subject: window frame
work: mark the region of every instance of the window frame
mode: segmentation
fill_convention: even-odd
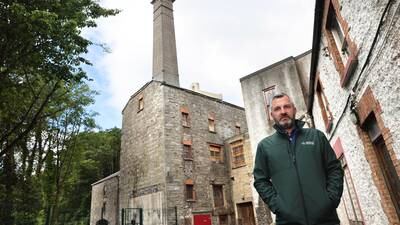
[[[271,116],[271,109],[272,99],[276,92],[276,85],[272,85],[272,86],[267,87],[262,90],[263,91],[264,103],[267,116],[268,122],[272,122],[273,120],[273,118]]]
[[[223,151],[223,146],[218,144],[209,143],[208,146],[208,150],[210,153],[210,161],[213,162],[218,163],[222,163],[224,162]],[[219,157],[215,157],[217,156],[211,154],[211,152],[217,152],[219,153]],[[216,148],[220,149],[218,150],[220,151],[215,151]]]
[[[192,179],[188,179],[186,180],[185,181],[185,198],[187,202],[192,202],[196,201],[196,194],[193,180]],[[189,192],[188,187],[191,187],[191,192]],[[190,197],[189,195],[190,193]]]
[[[209,113],[208,118],[208,131],[212,133],[216,133],[216,127],[215,118],[215,114],[213,113]]]
[[[232,169],[235,169],[241,167],[246,166],[246,161],[244,151],[244,143],[242,139],[238,140],[237,140],[231,143],[230,144],[232,159]],[[239,161],[239,162],[235,160],[238,156],[242,156],[243,157],[243,161]],[[235,153],[235,148],[239,148],[237,147],[241,147],[241,152],[237,153],[236,151]]]
[[[347,23],[341,15],[340,12],[341,7],[340,6],[338,0],[325,0],[324,14],[323,23],[323,32],[326,38],[328,45],[328,49],[333,59],[335,67],[339,74],[340,80],[340,86],[343,87],[347,84],[351,76],[353,75],[358,64],[358,49],[356,45],[350,37],[349,32],[350,29]],[[343,35],[343,40],[339,44],[335,32],[338,30],[340,30]],[[347,56],[343,56],[342,52],[345,48],[349,54]],[[331,24],[337,24],[339,29],[336,28]]]
[[[225,205],[224,189],[223,184],[212,184],[213,200],[213,204],[214,208],[218,208],[226,206]],[[220,196],[219,196],[215,194],[220,194]]]
[[[180,109],[181,115],[181,122],[183,127],[190,128],[191,124],[189,111],[187,107],[186,106],[182,106]]]
[[[138,108],[137,112],[139,113],[139,112],[143,111],[144,107],[144,98],[143,94],[140,94],[138,98]]]
[[[183,159],[189,161],[193,161],[193,155],[192,144],[191,140],[186,140],[185,142],[185,139],[182,143],[182,155]],[[188,152],[189,157],[185,157],[187,156],[186,149],[189,152],[189,154]]]
[[[344,192],[343,196],[343,200],[347,217],[348,221],[349,219],[350,224],[357,225],[365,225],[362,212],[359,202],[356,190],[351,176],[351,172],[348,166],[346,158],[344,154],[342,154],[339,158],[341,164],[344,171],[344,191],[348,190],[347,191],[347,193]],[[346,193],[348,197],[349,198],[350,204],[348,203],[346,198]],[[350,218],[351,216],[352,214],[355,218]]]
[[[239,123],[236,123],[235,126],[235,134],[237,135],[241,134],[241,127]]]

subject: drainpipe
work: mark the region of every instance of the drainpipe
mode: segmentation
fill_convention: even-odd
[[[324,3],[325,1],[320,0],[316,0],[315,9],[314,24],[313,33],[312,50],[310,70],[309,91],[307,111],[307,113],[310,117],[311,121],[311,127],[315,127],[314,123],[313,112],[314,95],[315,89],[314,91],[316,73],[317,69],[320,47],[321,33],[322,27],[321,27],[323,15],[324,7]]]

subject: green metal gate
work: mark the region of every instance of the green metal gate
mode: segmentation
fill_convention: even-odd
[[[124,208],[126,209],[122,209],[121,215],[122,221],[121,225],[143,225],[143,209],[141,208]]]

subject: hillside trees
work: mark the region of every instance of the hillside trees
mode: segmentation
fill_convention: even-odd
[[[96,26],[95,19],[115,15],[119,11],[102,8],[95,0],[17,0],[0,0],[0,220],[2,224],[59,224],[60,207],[65,201],[65,193],[79,181],[71,179],[71,174],[80,174],[74,171],[75,160],[84,159],[80,156],[84,150],[78,151],[75,147],[76,137],[80,132],[89,130],[95,127],[92,113],[86,109],[93,101],[95,93],[86,85],[89,80],[81,66],[91,64],[84,56],[92,42],[81,35],[82,29]]]

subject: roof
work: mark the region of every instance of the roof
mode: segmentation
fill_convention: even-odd
[[[132,95],[126,104],[122,111],[123,112],[131,99],[133,98],[141,92],[148,86],[152,83],[158,83],[161,85],[163,85],[172,88],[186,92],[190,94],[197,95],[222,104],[239,109],[240,110],[244,110],[244,108],[240,106],[227,102],[217,98],[214,98],[210,96],[197,92],[184,88],[175,86],[167,83],[154,80],[151,80],[144,85],[137,91]]]
[[[117,172],[116,172],[100,180],[95,182],[96,183],[90,184],[93,186],[103,182],[110,179],[115,177],[119,177],[119,175],[120,171],[119,171]]]

